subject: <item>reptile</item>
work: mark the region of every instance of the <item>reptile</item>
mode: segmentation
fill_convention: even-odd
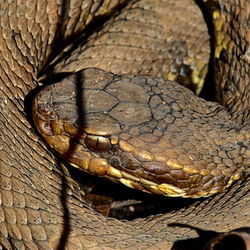
[[[0,246],[7,249],[49,249],[53,248],[84,249],[116,249],[126,248],[169,249],[179,241],[196,237],[195,227],[221,232],[249,226],[249,176],[239,180],[229,188],[216,195],[203,200],[198,200],[188,207],[157,216],[129,221],[122,221],[104,217],[93,210],[76,184],[58,168],[57,160],[37,134],[32,125],[28,116],[31,111],[26,107],[30,105],[29,93],[39,85],[39,81],[51,70],[57,72],[70,70],[74,60],[80,68],[77,58],[81,57],[82,46],[75,49],[71,58],[67,54],[76,48],[74,43],[59,53],[61,43],[70,44],[82,34],[83,39],[91,41],[89,48],[95,48],[92,43],[98,35],[86,34],[101,21],[104,34],[109,34],[109,24],[108,17],[114,15],[119,21],[133,19],[132,7],[144,1],[132,1],[128,3],[124,1],[63,1],[59,4],[55,1],[2,1],[0,20],[1,83],[0,116],[1,131],[0,184]],[[219,100],[225,106],[234,126],[225,128],[237,137],[233,145],[240,153],[237,159],[246,172],[249,162],[249,73],[249,23],[249,5],[247,1],[228,1],[206,1],[210,6],[214,24],[216,45],[214,52],[216,66],[215,75],[219,83],[217,89]],[[116,7],[123,13],[128,14],[127,18],[116,16]],[[144,11],[150,11],[150,3],[146,2]],[[232,145],[227,145],[224,151],[229,152]],[[145,63],[145,73],[151,68]],[[95,58],[87,58],[90,62],[94,62]],[[177,227],[181,224],[194,226]],[[225,109],[216,110],[225,114]],[[138,6],[134,10],[143,11]],[[171,77],[175,78],[175,74],[167,74]],[[159,77],[157,69],[154,76]],[[161,66],[164,61],[158,61]],[[233,179],[238,179],[239,174]],[[231,139],[226,137],[225,141]],[[161,49],[158,55],[162,54]]]

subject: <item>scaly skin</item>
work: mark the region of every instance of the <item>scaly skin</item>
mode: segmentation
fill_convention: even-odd
[[[215,103],[207,102],[197,97],[190,91],[176,83],[163,81],[158,78],[151,78],[147,76],[122,76],[110,74],[97,68],[89,68],[71,75],[44,89],[36,97],[33,104],[33,116],[36,126],[48,144],[79,169],[122,183],[127,186],[148,192],[175,197],[186,197],[197,198],[209,196],[221,191],[243,176],[250,164],[250,132],[243,126],[239,126],[225,110],[222,106]],[[82,103],[78,102],[78,95],[81,95]],[[82,117],[82,123],[78,124]],[[80,113],[79,109],[85,112]]]
[[[1,1],[0,30],[0,129],[1,133],[0,152],[0,245],[8,249],[48,249],[65,246],[69,249],[112,249],[116,248],[145,249],[170,249],[174,242],[179,240],[198,236],[193,230],[167,226],[173,222],[188,224],[210,230],[225,231],[240,227],[246,227],[250,225],[249,177],[242,181],[239,181],[230,189],[203,201],[198,201],[189,207],[151,218],[142,219],[126,222],[104,217],[92,210],[82,196],[79,188],[68,181],[68,177],[63,176],[57,165],[57,161],[37,135],[27,119],[28,111],[24,108],[29,99],[24,103],[26,95],[37,86],[38,73],[47,66],[48,62],[54,58],[64,41],[70,36],[77,37],[92,19],[112,12],[107,8],[115,8],[113,4],[119,1],[102,1],[99,7],[98,2],[90,1],[63,2],[64,6],[57,6],[57,1],[49,1],[40,0],[36,1]],[[244,126],[248,126],[249,99],[244,98],[243,118]],[[240,1],[243,6],[235,4],[237,8],[243,10],[240,16],[247,12],[250,4],[246,1]],[[244,47],[247,52],[249,39],[247,35]],[[249,76],[249,66],[245,66],[245,76]],[[243,59],[247,60],[247,54],[243,53]],[[247,80],[243,85],[249,89]],[[244,89],[241,82],[238,89]],[[228,5],[233,1],[227,1]]]

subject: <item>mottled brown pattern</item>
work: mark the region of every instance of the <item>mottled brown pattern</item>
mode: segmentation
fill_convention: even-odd
[[[27,114],[24,103],[25,98],[38,84],[39,78],[45,78],[45,73],[52,68],[46,68],[53,60],[59,63],[54,69],[60,72],[60,61],[66,60],[66,65],[70,65],[74,58],[55,58],[67,42],[75,41],[84,30],[89,31],[88,27],[98,27],[98,23],[93,24],[92,20],[102,20],[103,15],[113,15],[112,11],[106,11],[115,8],[123,1],[109,0],[104,1],[84,0],[58,1],[54,0],[20,1],[1,1],[0,16],[0,151],[0,246],[9,249],[49,249],[64,245],[68,249],[170,249],[174,242],[198,236],[196,232],[190,228],[170,227],[169,223],[175,222],[192,225],[207,230],[226,231],[241,227],[246,227],[250,225],[249,177],[235,183],[233,187],[215,196],[194,203],[190,207],[145,219],[137,219],[129,222],[106,218],[92,210],[84,198],[77,185],[72,182],[69,177],[64,178],[55,158],[37,135],[27,118]],[[219,77],[221,99],[233,115],[242,124],[241,129],[249,129],[249,2],[225,0],[222,9],[227,21],[223,29],[229,37],[233,36],[228,50],[219,53],[217,68],[223,70]],[[113,73],[150,73],[155,76],[161,76],[159,72],[165,69],[165,58],[152,62],[147,55],[147,46],[137,57],[132,53],[125,56],[130,47],[125,44],[120,60],[118,50],[107,50],[114,55],[114,64],[108,65],[106,60],[100,60]],[[101,28],[99,33],[87,34],[88,41],[75,50],[75,57],[84,61],[84,52],[80,55],[83,47],[89,53],[87,58],[90,64],[85,66],[99,66],[89,55],[98,55],[93,50],[101,51],[105,45],[98,47],[93,45],[102,32]],[[166,2],[171,5],[172,1],[129,1],[128,6],[124,6],[124,16],[128,15],[130,9],[137,5],[146,6],[137,8],[138,13],[154,2],[162,9]],[[128,18],[117,17],[118,22],[108,21],[103,27],[109,34],[113,22],[118,30],[122,31]],[[186,25],[195,12],[195,6],[185,7],[187,14],[178,15],[180,19],[187,17]],[[208,50],[203,47],[200,52],[196,42],[202,35],[192,36],[193,46],[195,55]],[[187,1],[178,0],[174,6],[186,6]],[[196,26],[189,31],[185,28],[183,34],[195,34]],[[154,59],[167,53],[155,52]],[[121,64],[134,65],[130,68],[126,67],[122,70]],[[141,32],[149,30],[140,24]],[[135,72],[137,66],[145,65],[145,70],[140,68]],[[125,62],[131,58],[137,58],[129,63]],[[172,71],[179,71],[176,65]],[[65,53],[72,49],[67,47]],[[112,35],[108,44],[113,41]],[[249,155],[244,155],[249,161]],[[137,134],[135,130],[130,134]],[[105,54],[100,58],[106,58]],[[157,100],[151,101],[156,104]]]

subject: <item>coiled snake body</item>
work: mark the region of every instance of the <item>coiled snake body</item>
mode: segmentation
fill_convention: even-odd
[[[177,79],[174,71],[184,71],[181,65],[169,71],[165,57],[170,50],[156,49],[166,41],[166,31],[158,32],[165,22],[164,7],[171,5],[172,1],[119,1],[76,1],[61,1],[32,1],[2,2],[1,7],[0,29],[1,75],[0,123],[2,136],[1,144],[0,171],[0,245],[6,248],[29,249],[42,248],[46,249],[66,246],[70,249],[107,248],[170,248],[174,241],[194,236],[193,230],[172,228],[167,225],[173,222],[188,224],[210,230],[225,231],[249,226],[249,177],[245,176],[249,167],[250,142],[249,129],[249,14],[250,4],[246,1],[205,1],[214,24],[215,42],[214,49],[215,73],[220,101],[225,107],[199,99],[183,87],[156,77],[162,76],[173,80]],[[34,87],[41,78],[49,78],[51,72],[78,72],[47,88],[36,97],[33,110],[34,119],[38,129],[49,144],[80,168],[120,181],[126,185],[147,191],[173,196],[194,197],[209,196],[225,189],[235,180],[244,178],[229,189],[204,201],[198,201],[188,208],[153,218],[123,222],[103,217],[92,210],[84,200],[78,187],[68,181],[64,189],[65,180],[56,165],[54,157],[36,135],[26,117],[29,112],[24,106],[29,102],[29,97],[24,98]],[[84,131],[77,140],[80,145],[75,146],[73,153],[67,154],[72,142],[79,130],[79,120],[77,92],[78,83],[84,84],[83,102],[85,112]],[[137,71],[154,77],[114,75],[95,68],[79,71],[87,66],[106,67],[115,71],[119,64],[125,66],[124,73],[134,73],[135,65],[141,68]],[[177,0],[173,7],[180,5],[188,13],[194,8]],[[194,71],[191,78],[196,82],[204,81]],[[148,62],[145,58],[151,50],[156,52]],[[123,49],[120,58],[116,54],[116,47]],[[145,44],[138,46],[141,32]],[[133,64],[133,53],[138,50],[139,54]],[[97,28],[98,33],[88,34],[93,28]],[[184,55],[178,65],[186,64]],[[116,7],[122,11],[120,15],[115,14]],[[103,64],[94,56],[99,53]],[[101,52],[100,48],[107,49],[106,54]],[[71,41],[79,37],[76,44]],[[131,22],[140,24],[132,27]],[[140,57],[144,63],[140,66]],[[71,125],[76,121],[78,126]],[[113,64],[108,63],[114,59]]]

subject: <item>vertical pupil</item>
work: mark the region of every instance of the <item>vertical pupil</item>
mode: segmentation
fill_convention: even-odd
[[[103,137],[99,136],[88,135],[85,139],[85,143],[88,148],[93,151],[99,152],[103,152],[109,150],[111,147],[110,143],[108,138]]]

